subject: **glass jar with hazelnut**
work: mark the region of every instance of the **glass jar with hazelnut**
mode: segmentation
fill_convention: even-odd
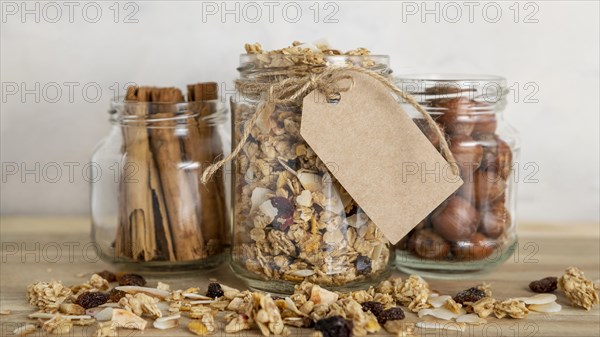
[[[412,94],[442,128],[458,165],[464,183],[460,188],[407,235],[397,246],[397,265],[401,270],[445,278],[463,277],[471,274],[486,272],[505,261],[512,253],[517,241],[515,211],[515,189],[512,167],[520,150],[516,130],[504,121],[502,114],[506,104],[506,82],[504,78],[493,76],[433,75],[408,75],[397,79],[396,84],[403,90]],[[439,148],[439,140],[425,122],[409,104],[403,104],[404,109],[413,115],[415,122],[436,148]],[[441,178],[445,177],[443,172],[439,172]]]

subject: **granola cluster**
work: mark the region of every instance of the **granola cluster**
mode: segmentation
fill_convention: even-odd
[[[49,282],[39,282],[32,284],[27,287],[27,292],[29,303],[37,307],[43,311],[52,313],[57,312],[61,304],[71,296],[73,292],[69,288],[64,286],[61,282],[53,281]]]
[[[590,310],[594,305],[599,303],[599,297],[592,281],[585,278],[584,273],[577,268],[573,267],[569,267],[565,272],[558,280],[558,288],[563,291],[574,306],[578,306]]]
[[[332,49],[326,41],[317,42],[313,44],[294,41],[291,46],[277,50],[265,51],[259,43],[251,44],[245,44],[245,49],[247,54],[251,54],[256,56],[256,66],[263,68],[283,68],[297,66],[303,66],[316,67],[328,65],[329,61],[327,58],[333,56],[347,56],[343,59],[347,64],[351,64],[366,67],[375,65],[374,61],[368,58],[355,59],[351,56],[366,56],[370,55],[370,51],[365,48],[359,48],[343,52],[339,50]]]

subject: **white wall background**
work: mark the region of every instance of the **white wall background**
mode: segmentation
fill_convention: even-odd
[[[95,145],[109,130],[106,111],[117,82],[120,87],[130,81],[146,84],[183,86],[198,81],[230,82],[237,76],[235,68],[244,43],[258,41],[268,48],[284,47],[294,40],[313,41],[324,36],[341,50],[364,46],[376,53],[390,54],[395,73],[432,72],[492,73],[505,76],[520,94],[517,103],[509,104],[505,118],[521,132],[522,144],[521,163],[532,162],[538,164],[537,183],[519,183],[518,207],[520,220],[531,221],[599,222],[600,186],[599,146],[599,6],[597,1],[542,1],[529,4],[508,2],[478,2],[471,15],[465,2],[454,2],[463,12],[456,20],[456,6],[439,1],[439,23],[434,14],[421,15],[424,9],[435,9],[436,3],[430,2],[415,15],[410,14],[421,2],[362,1],[352,2],[335,1],[327,9],[322,2],[316,24],[313,1],[299,3],[303,15],[294,24],[294,5],[288,5],[287,17],[281,12],[286,2],[276,2],[270,24],[267,5],[260,3],[262,18],[252,23],[256,11],[239,1],[241,16],[238,23],[233,15],[206,15],[210,5],[189,1],[137,1],[125,9],[122,2],[116,24],[113,2],[97,2],[87,7],[87,16],[81,13],[86,2],[77,2],[71,21],[68,7],[61,3],[62,15],[55,24],[56,8],[40,6],[39,24],[33,14],[27,14],[23,23],[21,2],[3,1],[1,33],[1,79],[2,83],[1,130],[1,156],[2,166],[1,215],[46,214],[86,214],[88,210],[88,185],[81,173]],[[34,174],[21,175],[23,169],[36,170],[35,163],[40,163],[38,175],[49,162],[62,166],[62,177],[53,183],[43,177],[36,183]],[[81,89],[87,83],[98,83],[103,93],[96,104],[88,101],[95,95],[92,87],[86,100]],[[40,84],[40,102],[31,94],[21,97],[23,87],[14,95],[14,84],[31,89]],[[524,103],[524,96],[534,90],[525,84],[532,81],[540,89],[534,96],[538,103]],[[67,165],[71,162],[80,163],[71,183]],[[326,17],[337,5],[336,23],[323,23]],[[136,23],[124,23],[125,16],[137,8]],[[62,88],[62,96],[54,102],[53,82]],[[96,4],[103,10],[97,23],[87,23],[94,20]],[[77,82],[71,103],[67,82]],[[21,166],[15,175],[8,174],[15,164]],[[236,3],[228,1],[227,8],[233,9]],[[501,17],[494,10],[500,7]]]

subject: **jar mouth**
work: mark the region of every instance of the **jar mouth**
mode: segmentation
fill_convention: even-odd
[[[410,74],[397,76],[393,82],[402,90],[410,94],[432,114],[442,114],[449,110],[445,107],[452,104],[466,113],[473,114],[486,114],[499,112],[505,107],[508,90],[505,78],[500,76],[477,74],[427,73],[423,74]]]
[[[131,122],[139,120],[151,121],[155,122],[193,118],[197,118],[208,121],[212,124],[221,124],[225,122],[227,118],[227,110],[225,104],[218,99],[202,101],[182,102],[171,103],[163,102],[148,102],[126,101],[122,95],[116,99],[111,101],[109,112],[111,119],[117,120],[123,123]]]
[[[324,67],[347,66],[355,66],[372,70],[388,76],[391,72],[389,66],[391,58],[387,55],[376,54],[362,55],[327,55],[315,54],[307,58],[307,54],[240,54],[240,65],[237,69],[243,77],[264,71],[271,71],[288,70],[302,74],[306,72],[311,72],[307,69],[320,69]]]
[[[357,55],[346,55],[342,54],[338,55],[329,55],[313,54],[316,56],[322,56],[324,60],[334,63],[347,60],[366,60],[381,61],[378,63],[389,64],[390,55],[379,54]],[[271,58],[287,58],[295,56],[301,57],[306,55],[304,54],[240,54],[240,63],[242,64],[259,60],[263,57],[267,56]]]

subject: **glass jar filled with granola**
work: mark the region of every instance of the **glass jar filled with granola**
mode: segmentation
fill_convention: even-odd
[[[488,271],[505,261],[512,253],[517,241],[515,209],[515,186],[512,169],[518,155],[520,145],[515,129],[504,121],[502,114],[506,104],[507,86],[504,78],[494,76],[452,75],[408,75],[397,79],[396,83],[399,88],[413,95],[443,129],[451,150],[457,162],[464,184],[404,238],[397,246],[397,265],[401,270],[439,277],[458,277]],[[414,120],[435,147],[439,147],[439,140],[409,104],[403,104],[405,110],[415,115]]]
[[[390,243],[333,176],[326,163],[322,162],[300,134],[300,126],[302,115],[302,97],[297,101],[287,104],[274,104],[270,110],[260,114],[233,166],[235,172],[232,181],[234,221],[232,268],[253,288],[282,293],[292,293],[294,284],[305,280],[317,284],[339,288],[358,287],[376,282],[388,272],[393,261],[393,250]],[[266,53],[259,45],[246,45],[247,54],[241,55],[240,81],[270,82],[317,73],[331,66],[347,66],[364,67],[386,76],[391,74],[388,56],[372,55],[363,48],[344,53],[323,46],[296,43],[291,47]],[[264,103],[264,96],[248,95],[241,90],[239,99],[232,99],[233,143],[238,144],[242,139],[244,125],[256,115],[257,107]]]

